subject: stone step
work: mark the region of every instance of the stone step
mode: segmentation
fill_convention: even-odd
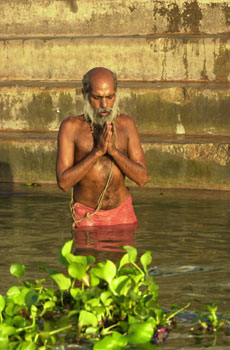
[[[143,148],[146,155],[149,173],[149,180],[147,186],[151,187],[208,189],[223,190],[230,190],[230,137],[224,137],[212,136],[200,137],[180,135],[174,136],[146,135],[141,134]],[[0,132],[0,182],[26,182],[55,183],[56,143],[57,132],[52,132],[44,133]],[[127,185],[132,185],[131,181],[127,181]]]
[[[134,118],[139,131],[143,133],[166,134],[225,135],[230,135],[230,83],[176,83],[124,82],[120,81],[118,93],[120,110]],[[51,131],[57,131],[62,120],[71,115],[80,115],[83,110],[83,101],[81,93],[82,87],[80,81],[68,82],[34,82],[26,81],[16,82],[0,82],[0,129],[18,130]]]
[[[0,80],[55,80],[62,81],[81,80],[83,73],[96,66],[105,66],[117,72],[120,80],[129,81],[210,81],[230,82],[230,39],[229,35],[169,35],[161,36],[157,35],[135,36],[73,37],[21,38],[0,38],[0,59],[1,65]]]
[[[156,1],[148,0],[140,0],[136,1],[130,0],[118,0],[114,1],[102,0],[93,1],[89,0],[80,1],[74,0],[39,0],[35,1],[31,0],[0,0],[0,11],[1,15],[0,30],[0,34],[9,35],[19,35],[17,34],[29,35],[42,34],[49,35],[54,33],[68,35],[100,35],[105,32],[110,35],[125,34],[129,34],[178,33],[229,33],[230,19],[230,9],[227,0],[192,0],[194,1],[180,0],[175,1],[167,0],[160,0]]]

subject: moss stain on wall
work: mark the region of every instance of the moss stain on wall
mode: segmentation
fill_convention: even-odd
[[[222,10],[224,14],[225,18],[225,24],[229,26],[230,24],[230,5],[229,5],[226,3],[224,3],[223,7],[222,5]]]
[[[78,7],[77,0],[64,0],[69,6],[71,11],[74,13],[77,13],[78,9]]]
[[[175,3],[171,4],[166,7],[160,2],[156,1],[158,2],[154,2],[154,6],[153,13],[155,20],[158,14],[159,15],[167,18],[168,25],[168,29],[165,31],[168,32],[173,33],[180,32],[181,18],[181,16],[179,8],[177,4]],[[160,7],[157,6],[160,5]]]
[[[183,26],[186,32],[199,33],[200,31],[200,22],[203,17],[201,9],[197,1],[196,0],[191,2],[184,2],[184,11],[180,10],[178,4],[174,2],[165,6],[162,1],[154,1],[153,16],[156,21],[157,14],[167,19],[168,27],[166,32],[175,33],[180,32],[181,26]]]
[[[61,92],[59,96],[58,104],[59,110],[59,120],[61,121],[65,118],[67,117],[72,113],[73,109],[73,99],[70,93]]]
[[[132,96],[121,99],[119,105],[120,109],[124,112],[133,117],[138,128],[139,132],[147,132],[151,130],[154,133],[158,133],[165,132],[166,128],[168,133],[175,133],[177,121],[177,106],[173,103],[161,98],[161,96],[157,94],[147,93],[142,95],[131,93]]]
[[[37,95],[33,94],[32,100],[28,103],[27,107],[22,107],[21,112],[26,120],[30,129],[37,129],[38,127],[42,129],[48,129],[48,124],[56,119],[56,116],[52,98],[48,92],[43,92]]]
[[[220,41],[219,52],[218,56],[214,51],[214,74],[216,75],[216,79],[217,81],[221,81],[223,82],[228,81],[228,78],[230,74],[230,49],[227,49],[226,47],[227,41],[223,39]]]
[[[184,6],[185,8],[181,16],[182,16],[183,21],[183,25],[185,29],[185,31],[189,31],[193,33],[199,33],[200,31],[199,26],[200,28],[200,21],[201,21],[203,17],[202,12],[196,0],[192,2],[185,2]]]

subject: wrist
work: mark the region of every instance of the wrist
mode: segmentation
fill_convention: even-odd
[[[113,157],[116,155],[117,151],[118,150],[114,147],[112,147],[112,148],[108,150],[108,154]]]
[[[103,151],[96,147],[95,147],[93,151],[94,151],[95,156],[99,158],[103,156],[104,155]]]

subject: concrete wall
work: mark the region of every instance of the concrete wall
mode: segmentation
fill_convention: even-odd
[[[50,36],[63,35],[76,36],[127,35],[133,36],[143,35],[169,33],[202,34],[229,34],[230,22],[230,6],[228,1],[216,0],[203,0],[191,1],[177,0],[173,1],[167,0],[61,0],[0,0],[0,11],[1,15],[0,32],[3,36],[19,36],[30,35],[43,36],[41,35]]]
[[[128,37],[105,37],[69,38],[27,39],[1,39],[0,44],[1,72],[0,80],[56,80],[63,81],[80,80],[83,72],[87,71],[95,66],[106,66],[117,72],[120,80],[137,81],[230,81],[230,38],[191,36],[162,37],[158,38],[152,36]]]
[[[179,133],[180,128],[184,130],[183,133],[190,135],[230,135],[230,120],[229,116],[230,106],[230,90],[227,84],[219,84],[196,86],[193,84],[179,84],[171,83],[166,86],[164,83],[156,84],[142,84],[120,83],[118,96],[120,109],[133,117],[140,133],[171,134],[175,135]],[[49,83],[43,83],[43,87],[38,87],[36,82],[31,82],[26,85],[22,83],[16,85],[0,86],[0,112],[1,116],[0,125],[0,129],[39,131],[57,131],[62,120],[69,115],[79,115],[83,109],[83,103],[80,83],[73,83],[57,84],[53,86]]]
[[[119,105],[122,110],[134,118],[140,133],[148,163],[150,178],[148,186],[160,187],[224,189],[230,189],[229,161],[230,153],[230,5],[227,1],[191,0],[186,1],[134,0],[36,0],[0,0],[1,23],[0,28],[0,181],[22,181],[55,182],[56,139],[57,131],[62,120],[69,115],[75,115],[82,112],[81,84],[82,75],[93,66],[105,66],[117,72],[119,80]]]

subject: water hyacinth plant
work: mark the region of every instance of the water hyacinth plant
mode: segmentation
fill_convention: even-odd
[[[94,256],[77,256],[71,253],[73,240],[65,243],[59,253],[59,262],[65,266],[64,272],[49,270],[43,266],[39,266],[46,275],[43,280],[28,281],[22,280],[25,270],[24,264],[12,264],[9,271],[19,280],[19,285],[11,287],[4,296],[0,294],[0,349],[19,350],[43,350],[51,348],[55,345],[72,343],[83,344],[88,344],[95,350],[114,350],[127,349],[133,345],[139,345],[138,349],[153,349],[158,336],[174,315],[182,310],[177,310],[170,314],[164,312],[158,305],[158,287],[154,281],[154,277],[149,275],[147,267],[151,262],[151,252],[147,251],[138,259],[137,250],[132,246],[124,246],[124,255],[117,264],[109,260],[96,263]]]

